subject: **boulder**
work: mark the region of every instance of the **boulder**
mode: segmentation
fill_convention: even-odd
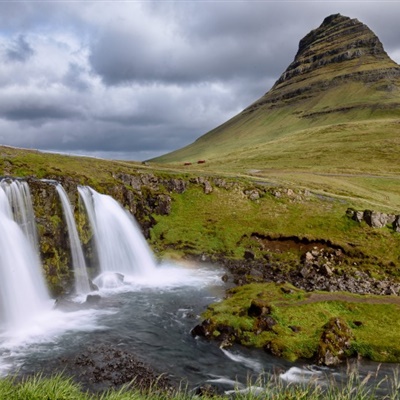
[[[399,232],[400,234],[400,215],[396,215],[393,223],[393,229],[396,231],[394,232]]]
[[[350,354],[351,342],[353,335],[351,329],[343,319],[338,317],[332,317],[324,327],[321,336],[317,352],[316,361],[317,365],[336,366],[343,362]]]
[[[205,194],[209,194],[212,193],[213,189],[209,181],[208,180],[204,180],[203,186],[204,188],[204,192]]]

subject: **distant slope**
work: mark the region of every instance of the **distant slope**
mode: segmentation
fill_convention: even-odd
[[[385,171],[400,172],[400,163],[393,162],[400,149],[400,67],[388,57],[376,35],[365,25],[356,20],[336,14],[326,18],[319,28],[312,31],[301,40],[295,59],[277,81],[271,90],[232,119],[204,135],[188,146],[152,160],[159,163],[195,162],[199,159],[206,159],[211,168],[231,170],[278,168],[300,168],[321,171],[331,170],[360,172],[365,171]]]

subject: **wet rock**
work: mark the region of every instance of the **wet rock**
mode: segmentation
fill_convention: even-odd
[[[197,387],[194,391],[195,395],[197,396],[209,398],[212,398],[218,394],[216,387],[209,384],[204,384],[204,385]]]
[[[229,275],[228,274],[224,274],[223,276],[222,274],[221,280],[224,282],[228,282],[229,278]]]
[[[328,323],[324,326],[317,351],[316,362],[319,365],[332,366],[336,366],[343,362],[349,355],[350,347],[353,336],[351,329],[343,319],[338,317],[335,317],[330,319]]]
[[[97,295],[92,295],[88,294],[86,298],[86,303],[91,304],[98,304],[101,300],[101,296],[96,294]]]
[[[73,376],[75,380],[81,384],[84,389],[94,392],[100,391],[111,388],[118,388],[125,384],[135,388],[143,390],[152,389],[160,389],[170,392],[172,389],[170,382],[166,375],[162,375],[151,368],[139,360],[135,355],[128,351],[112,345],[104,344],[89,346],[85,352],[75,356],[62,359],[61,365],[65,374]]]

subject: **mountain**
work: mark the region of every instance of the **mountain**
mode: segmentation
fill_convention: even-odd
[[[390,59],[377,36],[365,25],[357,20],[338,14],[327,17],[317,29],[313,30],[300,41],[298,51],[293,62],[287,68],[268,92],[233,118],[204,135],[188,146],[152,160],[161,163],[195,162],[200,159],[206,160],[207,166],[228,170],[261,169],[300,169],[314,171],[369,172],[400,171],[400,163],[393,162],[400,149],[400,66]]]

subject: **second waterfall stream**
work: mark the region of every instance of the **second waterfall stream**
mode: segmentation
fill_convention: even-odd
[[[121,275],[128,278],[152,276],[156,269],[156,263],[153,257],[152,253],[143,236],[138,225],[131,215],[115,200],[110,196],[101,194],[89,187],[78,187],[79,193],[84,203],[93,233],[95,246],[99,268],[100,276],[96,278],[94,282],[99,286],[105,288],[111,288],[117,286],[121,280]]]

